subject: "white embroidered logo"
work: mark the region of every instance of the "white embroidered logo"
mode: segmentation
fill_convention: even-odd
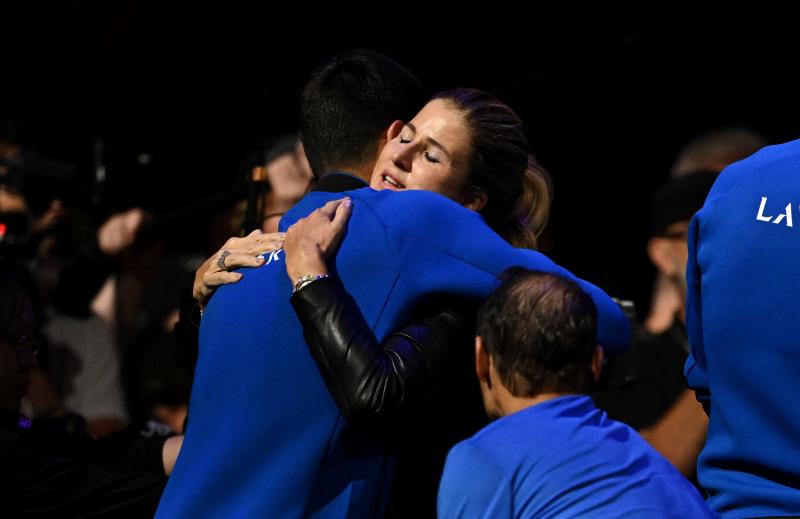
[[[779,214],[773,221],[773,216],[767,216],[764,214],[767,202],[767,197],[762,196],[761,201],[756,219],[764,222],[778,224],[785,220],[787,227],[792,228],[793,226],[793,219],[791,203],[788,203],[785,208],[783,213]]]
[[[283,249],[281,249],[274,251],[270,252],[268,256],[266,256],[266,253],[259,256],[266,259],[264,266],[268,265],[274,261],[277,262],[280,260],[280,253],[284,252]]]

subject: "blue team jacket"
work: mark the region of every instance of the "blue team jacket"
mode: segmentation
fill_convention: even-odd
[[[769,147],[721,172],[703,206],[690,223],[689,243],[687,321],[691,350],[685,369],[689,386],[697,390],[701,399],[710,399],[710,420],[706,443],[698,461],[698,481],[709,493],[709,505],[726,518],[800,514],[800,366],[799,327],[796,320],[800,309],[800,270],[798,260],[800,252],[800,140]]]

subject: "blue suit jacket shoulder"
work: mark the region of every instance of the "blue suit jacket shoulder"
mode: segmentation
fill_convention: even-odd
[[[441,292],[483,299],[495,288],[497,275],[511,266],[519,266],[564,276],[577,282],[592,298],[598,310],[598,341],[608,351],[614,353],[624,350],[630,342],[629,324],[622,310],[606,293],[592,284],[578,278],[537,251],[514,248],[488,227],[481,216],[438,194],[424,191],[404,191],[400,193],[364,189],[350,192],[355,201],[354,207],[366,208],[381,221],[396,258],[400,276],[409,286],[412,293],[428,293]]]

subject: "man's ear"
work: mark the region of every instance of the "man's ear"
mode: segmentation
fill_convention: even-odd
[[[658,271],[665,275],[670,276],[677,274],[675,271],[675,263],[673,260],[674,251],[673,240],[661,237],[653,237],[647,243],[647,252],[651,261]]]
[[[485,349],[482,337],[476,335],[475,342],[475,350],[476,374],[479,381],[486,384],[491,389],[491,376],[490,378],[491,362],[490,357],[488,353]]]
[[[593,354],[591,368],[594,376],[594,380],[596,383],[599,379],[601,374],[604,357],[604,351],[601,345],[596,345]]]

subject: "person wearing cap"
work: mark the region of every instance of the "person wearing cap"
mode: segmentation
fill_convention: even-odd
[[[684,303],[686,294],[687,231],[691,217],[701,206],[718,173],[710,171],[693,173],[667,181],[655,194],[651,212],[650,236],[647,243],[647,253],[658,274],[650,311],[643,323],[635,327],[634,342],[629,351],[609,361],[599,387],[594,395],[596,403],[613,417],[638,430],[650,443],[688,478],[694,479],[697,457],[705,440],[707,418],[691,391],[687,389],[682,370],[690,349],[685,327]]]

